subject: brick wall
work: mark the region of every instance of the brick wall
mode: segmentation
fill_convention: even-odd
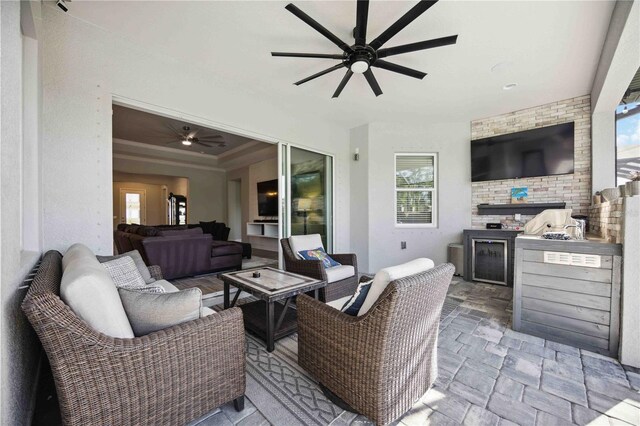
[[[511,202],[511,187],[528,187],[528,202],[566,202],[568,208],[573,209],[573,214],[588,214],[591,198],[591,116],[590,95],[578,97],[471,122],[471,140],[473,140],[574,121],[575,125],[575,139],[574,174],[568,175],[502,180],[472,183],[472,226],[483,226],[488,222],[501,222],[511,226],[515,223],[513,216],[477,215],[477,205],[482,203],[499,204],[506,204]],[[521,222],[524,223],[534,216],[523,216]]]
[[[589,209],[589,224],[590,232],[599,236],[612,243],[622,243],[622,233],[624,210],[624,198],[619,198],[615,200],[592,205]]]

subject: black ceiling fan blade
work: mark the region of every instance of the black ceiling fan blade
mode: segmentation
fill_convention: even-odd
[[[299,85],[307,82],[314,79],[329,73],[342,68],[346,65],[342,63],[332,67],[315,74],[311,76],[294,83],[295,85]]]
[[[438,0],[421,0],[421,1],[400,18],[386,30],[370,43],[371,47],[376,50],[378,49],[394,36],[417,18],[432,6],[437,3]]]
[[[354,73],[349,69],[346,73],[333,95],[332,98],[337,98],[340,94]]]
[[[350,46],[304,12],[294,5],[290,3],[285,8],[297,17],[313,28],[324,36],[339,47],[345,52],[352,53],[353,51]]]
[[[382,49],[378,50],[378,57],[381,58],[416,51],[456,44],[458,35],[454,35],[445,37],[429,40]]]
[[[372,89],[376,97],[382,94],[383,93],[373,73],[370,68],[364,73],[364,75]]]
[[[354,33],[355,40],[355,44],[361,46],[366,46],[366,37],[368,14],[369,4],[369,0],[358,0],[357,3],[356,21],[355,34]]]
[[[345,55],[335,54],[327,54],[305,53],[300,53],[278,52],[272,52],[271,55],[275,57],[285,57],[308,58],[316,58],[337,59],[341,60],[345,59]]]
[[[195,143],[199,145],[200,145],[210,148],[214,148],[214,146],[213,146],[201,141],[202,140],[198,140],[196,141],[192,141]]]
[[[377,67],[408,76],[419,79],[423,79],[427,74],[423,72],[400,65],[392,63],[382,60],[376,60],[372,66]]]

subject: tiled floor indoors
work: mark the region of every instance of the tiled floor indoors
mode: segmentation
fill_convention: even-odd
[[[439,348],[439,376],[435,385],[397,424],[409,426],[420,425],[542,425],[546,426],[570,424],[611,425],[640,424],[640,371],[622,366],[614,359],[510,330],[512,289],[505,287],[454,280],[448,296],[463,302],[441,325]],[[277,418],[266,418],[247,400],[247,410],[237,414],[229,403],[218,413],[203,421],[203,425],[261,424],[280,424]]]

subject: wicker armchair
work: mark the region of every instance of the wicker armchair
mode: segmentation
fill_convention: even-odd
[[[305,295],[297,297],[298,325],[298,363],[325,387],[359,413],[365,415],[379,425],[389,424],[409,410],[418,399],[430,388],[437,376],[437,339],[441,311],[454,270],[453,264],[444,264],[424,272],[391,282],[368,313],[359,317],[350,316]]]
[[[185,424],[206,414],[222,404],[233,400],[237,410],[243,409],[245,386],[245,338],[241,311],[236,308],[227,310],[140,337],[129,339],[113,338],[95,331],[75,315],[59,297],[62,269],[60,252],[49,251],[45,256],[23,303],[22,308],[38,335],[50,362],[55,382],[62,418],[65,425],[171,425]],[[157,278],[159,270],[151,268]]]
[[[319,300],[323,302],[330,302],[353,294],[358,286],[358,277],[357,256],[354,254],[329,254],[333,259],[344,265],[350,265],[354,267],[355,273],[352,277],[349,277],[342,280],[329,283],[319,291]],[[281,239],[281,245],[283,250],[284,264],[285,270],[291,272],[303,275],[328,282],[326,271],[321,261],[317,260],[300,260],[295,257],[288,238]]]

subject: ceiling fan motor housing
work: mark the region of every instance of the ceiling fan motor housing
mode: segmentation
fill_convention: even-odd
[[[354,52],[348,55],[344,62],[347,67],[354,72],[359,73],[363,73],[368,70],[370,66],[374,63],[377,58],[375,50],[369,46],[361,46],[353,45],[352,48]],[[364,62],[367,66],[363,69],[358,69],[358,63]],[[354,63],[356,65],[354,68]]]

